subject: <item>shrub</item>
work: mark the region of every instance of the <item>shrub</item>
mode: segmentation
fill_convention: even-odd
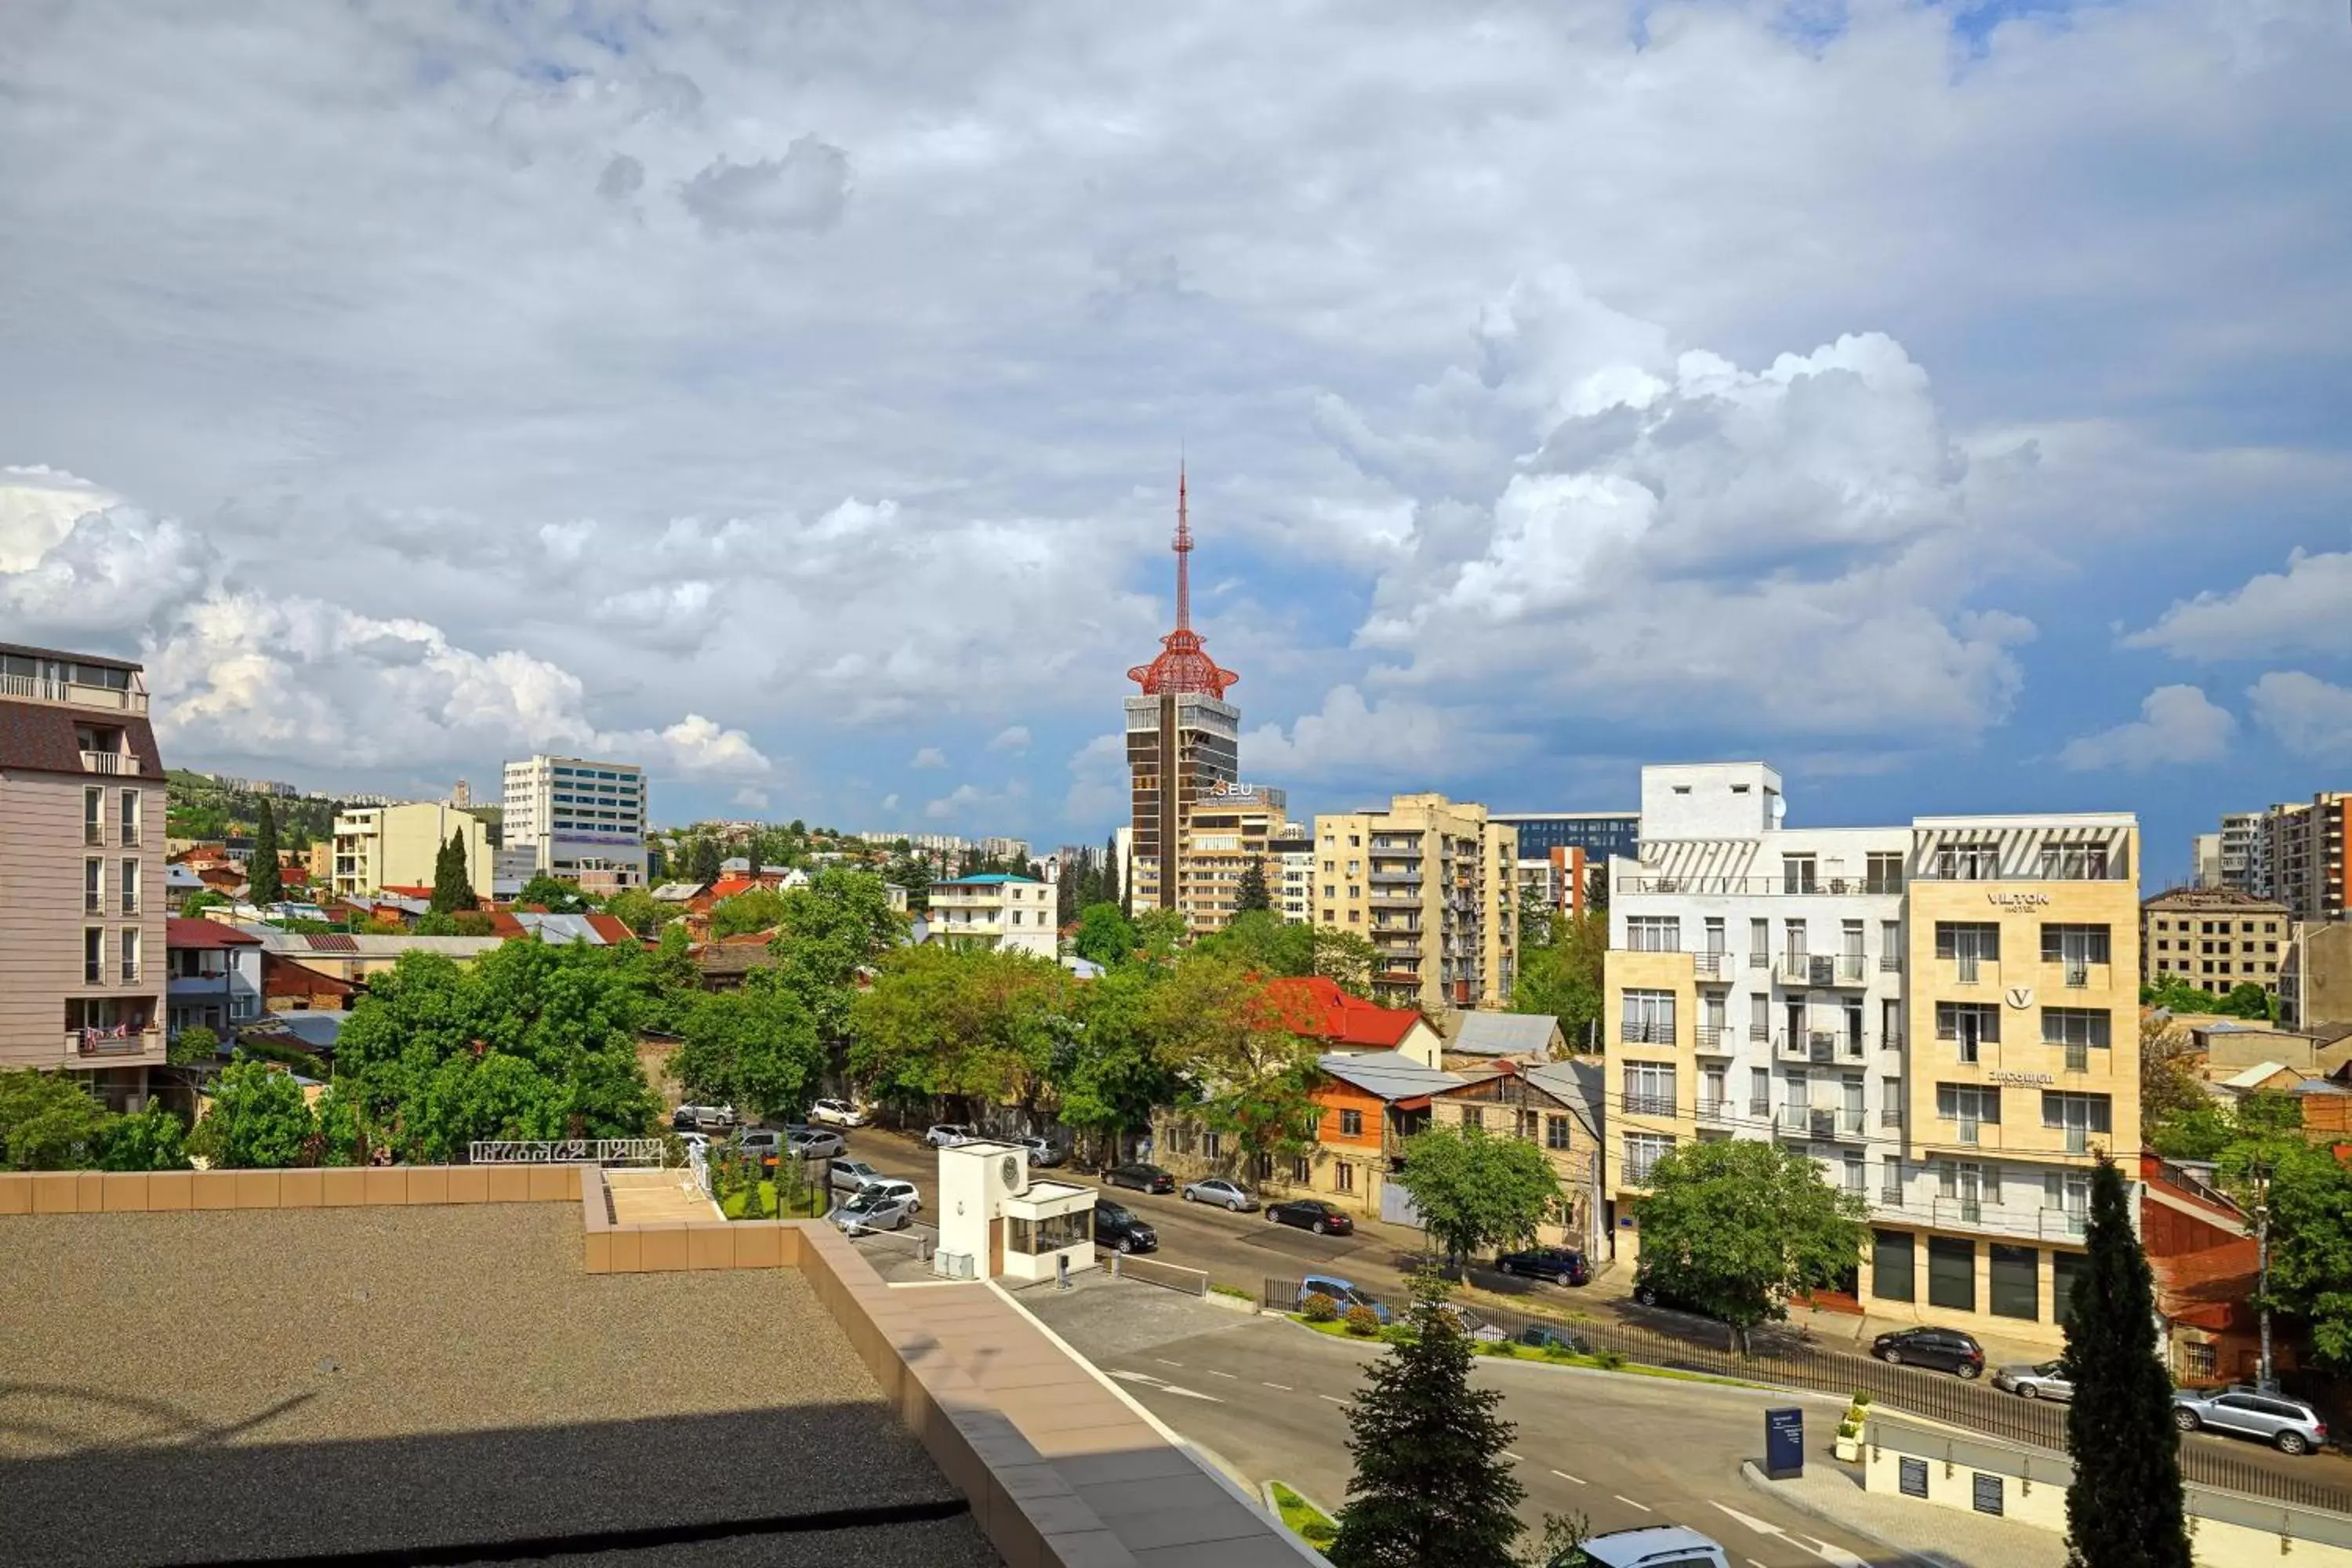
[[[1301,1314],[1307,1321],[1318,1323],[1336,1321],[1339,1316],[1338,1304],[1334,1299],[1323,1293],[1318,1292],[1307,1295],[1301,1304]]]
[[[1592,1353],[1592,1360],[1596,1365],[1605,1370],[1619,1370],[1626,1364],[1626,1359],[1622,1353],[1608,1348],[1598,1348]]]
[[[1384,1342],[1393,1345],[1409,1343],[1416,1337],[1411,1326],[1402,1322],[1393,1322],[1380,1329],[1379,1336]]]
[[[1355,1336],[1370,1338],[1379,1334],[1382,1328],[1377,1313],[1369,1306],[1358,1305],[1349,1309],[1344,1320],[1347,1331]]]
[[[1310,1545],[1324,1546],[1336,1538],[1337,1531],[1330,1523],[1319,1519],[1307,1521],[1300,1528],[1299,1533]]]

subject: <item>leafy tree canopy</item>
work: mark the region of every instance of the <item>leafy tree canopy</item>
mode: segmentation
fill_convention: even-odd
[[[1608,944],[1607,917],[1597,910],[1557,918],[1548,922],[1552,939],[1544,945],[1524,948],[1509,1005],[1513,1012],[1556,1016],[1571,1048],[1584,1048],[1600,1016],[1603,994],[1602,969]]]
[[[851,1009],[850,1075],[879,1098],[903,1103],[941,1095],[992,1101],[1034,1102],[1043,1087],[1058,1042],[1072,1031],[1073,977],[1056,963],[1016,951],[928,944],[898,948],[883,958],[869,990],[856,996]]]
[[[204,1026],[194,1026],[184,1029],[167,1044],[167,1061],[171,1066],[184,1068],[202,1068],[215,1066],[218,1061],[219,1039],[215,1031]]]
[[[681,918],[681,907],[655,900],[649,892],[641,889],[625,889],[614,893],[605,900],[604,912],[619,920],[638,934],[649,936],[664,926]]]
[[[593,900],[580,891],[576,884],[556,879],[545,873],[536,873],[520,888],[516,900],[517,907],[536,906],[553,913],[586,913],[593,906]]]
[[[2276,1017],[2275,999],[2259,984],[2241,983],[2225,995],[2215,995],[2179,977],[2160,973],[2155,983],[2141,986],[2142,1005],[2161,1008],[2177,1015],[2232,1016],[2269,1022]]]
[[[671,1063],[670,1075],[697,1100],[730,1103],[754,1116],[803,1111],[818,1083],[827,1058],[812,1016],[796,997],[772,985],[751,985],[733,993],[693,993],[683,999],[678,1028],[684,1041]]]
[[[1179,1102],[1183,1086],[1163,1058],[1153,1031],[1151,994],[1166,972],[1143,964],[1125,964],[1108,970],[1103,977],[1076,988],[1077,1027],[1056,1044],[1049,1074],[1060,1097],[1059,1116],[1064,1123],[1107,1142],[1132,1129],[1149,1125],[1154,1109]]]
[[[1454,1259],[1534,1239],[1538,1226],[1559,1217],[1564,1210],[1557,1173],[1537,1144],[1521,1139],[1490,1137],[1478,1129],[1448,1125],[1432,1127],[1408,1139],[1403,1149],[1403,1169],[1393,1177],[1411,1194],[1428,1228]]]
[[[829,867],[805,886],[783,894],[778,934],[771,948],[780,959],[773,978],[807,1007],[824,1040],[845,1038],[849,1031],[849,1005],[859,973],[906,943],[908,919],[891,909],[882,880],[871,873]]]
[[[1078,917],[1078,928],[1072,941],[1072,950],[1076,955],[1110,970],[1129,961],[1137,952],[1140,942],[1132,923],[1126,919],[1116,903],[1103,902],[1084,907]]]
[[[710,930],[714,938],[767,931],[780,924],[783,911],[783,897],[776,891],[764,887],[755,887],[715,904],[710,910]]]
[[[0,1070],[0,1167],[22,1171],[89,1168],[98,1162],[110,1117],[85,1089],[62,1076],[26,1070]]]
[[[1271,895],[1264,858],[1253,858],[1245,868],[1236,889],[1235,907],[1237,913],[1271,910]]]
[[[1865,1236],[1866,1204],[1861,1196],[1831,1187],[1811,1157],[1771,1142],[1740,1139],[1677,1144],[1654,1169],[1650,1194],[1637,1202],[1643,1268],[1662,1285],[1742,1331],[1782,1314],[1791,1294],[1832,1285],[1857,1263]]]
[[[241,1053],[213,1082],[209,1109],[189,1138],[190,1151],[205,1155],[216,1169],[279,1168],[297,1164],[315,1130],[315,1119],[294,1076]]]
[[[432,912],[444,915],[477,909],[478,903],[467,861],[465,835],[462,827],[456,829],[436,855],[436,874],[428,905]]]
[[[186,1129],[179,1114],[152,1099],[142,1110],[115,1118],[106,1133],[100,1167],[109,1171],[131,1172],[188,1169],[190,1163],[184,1147]]]
[[[225,894],[206,889],[191,893],[183,900],[179,911],[183,918],[201,918],[204,910],[209,908],[230,906],[233,901]]]
[[[253,846],[247,864],[249,900],[258,908],[282,901],[284,896],[275,809],[268,796],[261,798]]]
[[[1312,1099],[1318,1046],[1288,1030],[1282,1010],[1265,995],[1265,978],[1238,958],[1198,952],[1185,955],[1149,994],[1142,1016],[1161,1063],[1184,1079],[1207,1126],[1234,1136],[1249,1156],[1295,1153],[1306,1148],[1318,1113]]]

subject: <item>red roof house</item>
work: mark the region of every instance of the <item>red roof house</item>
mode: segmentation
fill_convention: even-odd
[[[1443,1037],[1417,1008],[1386,1008],[1350,994],[1325,976],[1276,978],[1266,985],[1265,994],[1290,1032],[1319,1042],[1328,1053],[1396,1051],[1426,1068],[1439,1068],[1444,1047]]]

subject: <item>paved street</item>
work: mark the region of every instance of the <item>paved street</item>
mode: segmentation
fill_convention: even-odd
[[[1547,1511],[1581,1512],[1601,1531],[1672,1522],[1688,1524],[1724,1542],[1734,1562],[1766,1567],[1898,1562],[1894,1555],[1757,1494],[1741,1480],[1740,1463],[1761,1454],[1764,1407],[1801,1402],[1816,1447],[1825,1445],[1836,1421],[1836,1401],[1798,1401],[1744,1389],[1482,1360],[1474,1375],[1506,1391],[1504,1415],[1519,1426],[1513,1450],[1531,1522]],[[1280,1478],[1328,1508],[1340,1504],[1350,1470],[1345,1412],[1367,1363],[1383,1348],[1316,1334],[1279,1319],[1239,1316],[1162,1289],[1102,1279],[1066,1294],[1044,1287],[1023,1292],[1022,1302],[1106,1371],[1160,1419],[1253,1481]]]

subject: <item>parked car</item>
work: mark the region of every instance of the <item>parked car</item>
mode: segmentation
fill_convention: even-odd
[[[1910,1364],[1951,1372],[1965,1380],[1976,1379],[1984,1372],[1985,1357],[1981,1345],[1970,1336],[1958,1331],[1931,1327],[1916,1327],[1881,1334],[1873,1343],[1873,1355],[1890,1365]]]
[[[1708,1316],[1704,1307],[1661,1279],[1643,1266],[1638,1266],[1632,1296],[1637,1304],[1646,1307],[1658,1307]]]
[[[673,1128],[680,1130],[690,1129],[709,1133],[718,1133],[729,1131],[739,1125],[740,1118],[731,1105],[700,1105],[690,1104],[680,1106],[673,1114]]]
[[[2008,1365],[1996,1370],[1991,1380],[1995,1387],[2028,1399],[2048,1399],[2063,1402],[2072,1402],[2074,1386],[2064,1374],[2063,1361],[2052,1360],[2041,1363]]]
[[[1341,1278],[1310,1273],[1302,1279],[1298,1298],[1302,1303],[1310,1295],[1323,1294],[1338,1304],[1343,1315],[1350,1308],[1360,1306],[1370,1308],[1383,1325],[1391,1321],[1391,1310],[1368,1292]]]
[[[912,1182],[896,1178],[880,1177],[867,1181],[859,1191],[868,1193],[879,1192],[882,1195],[904,1199],[910,1214],[919,1214],[921,1205],[918,1190]]]
[[[1517,1343],[1542,1350],[1555,1349],[1576,1354],[1590,1353],[1589,1348],[1571,1335],[1545,1324],[1532,1323],[1523,1328],[1517,1340]]]
[[[1187,1184],[1181,1192],[1184,1201],[1213,1204],[1235,1213],[1254,1212],[1260,1206],[1258,1201],[1235,1183],[1221,1178],[1206,1178]]]
[[[1093,1210],[1093,1234],[1097,1245],[1108,1246],[1122,1255],[1157,1250],[1157,1232],[1131,1211],[1112,1201],[1097,1198]]]
[[[1556,1563],[1554,1568],[1730,1568],[1728,1557],[1719,1543],[1696,1531],[1681,1526],[1656,1526],[1618,1531],[1589,1538]]]
[[[977,1141],[979,1133],[970,1124],[933,1124],[928,1129],[925,1136],[927,1143],[935,1148],[953,1147],[967,1142]]]
[[[1156,1165],[1145,1163],[1136,1163],[1114,1166],[1106,1172],[1103,1178],[1107,1185],[1130,1188],[1154,1194],[1168,1194],[1175,1192],[1176,1184],[1173,1174]]]
[[[827,1184],[835,1189],[855,1192],[869,1184],[885,1179],[883,1173],[865,1162],[843,1158],[834,1158],[827,1163]]]
[[[1025,1149],[1028,1152],[1029,1164],[1036,1168],[1048,1168],[1061,1165],[1066,1163],[1067,1156],[1066,1151],[1044,1138],[1026,1135],[1018,1135],[1005,1141]]]
[[[868,1124],[869,1116],[866,1108],[844,1100],[828,1098],[816,1100],[811,1106],[809,1116],[813,1123],[845,1128],[860,1128]]]
[[[820,1129],[806,1129],[784,1134],[786,1146],[794,1156],[801,1159],[832,1158],[845,1155],[847,1147],[845,1142],[837,1132]]]
[[[2172,1417],[2182,1432],[2202,1430],[2268,1442],[2290,1456],[2301,1456],[2326,1444],[2328,1433],[2325,1422],[2312,1406],[2299,1399],[2239,1385],[2221,1388],[2175,1391]]]
[[[1440,1310],[1453,1318],[1459,1331],[1475,1342],[1501,1343],[1510,1338],[1505,1331],[1468,1308],[1449,1301],[1441,1304]]]
[[[1548,1279],[1563,1286],[1582,1286],[1590,1279],[1589,1268],[1583,1255],[1575,1249],[1554,1247],[1535,1247],[1500,1255],[1496,1261],[1498,1272],[1509,1277],[1524,1276]]]
[[[1321,1200],[1296,1199],[1267,1205],[1265,1212],[1268,1221],[1310,1230],[1317,1234],[1348,1235],[1352,1233],[1353,1222],[1346,1213]]]
[[[899,1230],[908,1224],[914,1212],[907,1196],[891,1194],[876,1187],[860,1191],[839,1205],[829,1217],[845,1234],[856,1235],[877,1230]]]
[[[774,1131],[755,1128],[740,1131],[734,1141],[741,1152],[755,1156],[763,1170],[772,1170],[776,1163],[783,1145],[784,1134]]]

